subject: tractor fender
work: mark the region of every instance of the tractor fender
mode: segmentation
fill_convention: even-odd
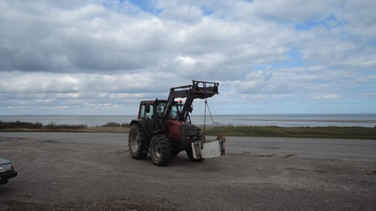
[[[136,120],[132,120],[130,124],[130,126],[134,125],[136,124],[141,126],[145,132],[145,135],[146,133],[148,139],[151,139],[152,134],[150,134],[150,132],[148,128],[146,120],[142,119],[138,119]]]
[[[158,131],[154,131],[152,134],[152,136],[156,135],[157,134],[165,134],[165,131],[163,130],[156,130]]]

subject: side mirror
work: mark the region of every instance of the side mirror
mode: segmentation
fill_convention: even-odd
[[[193,105],[191,105],[189,109],[189,113],[192,113],[193,109]]]
[[[145,106],[146,113],[150,113],[150,105],[146,105],[146,108]]]

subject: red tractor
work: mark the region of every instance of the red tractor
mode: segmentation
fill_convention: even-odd
[[[219,83],[199,81],[193,80],[191,85],[170,88],[170,93],[167,100],[161,100],[159,99],[147,101],[141,101],[138,114],[138,119],[132,120],[130,126],[129,139],[129,149],[131,157],[135,159],[145,159],[150,152],[152,162],[158,166],[165,166],[169,164],[171,157],[175,157],[182,151],[186,151],[189,159],[192,161],[199,162],[204,160],[204,158],[216,157],[224,155],[224,138],[217,138],[217,140],[211,141],[206,140],[201,133],[200,128],[191,124],[191,120],[189,115],[192,111],[192,104],[194,99],[205,99],[213,96],[218,93],[218,89]],[[182,100],[176,101],[176,98],[185,98],[185,102],[183,105]]]

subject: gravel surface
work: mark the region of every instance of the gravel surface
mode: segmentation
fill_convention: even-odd
[[[14,162],[19,175],[0,187],[0,210],[376,210],[376,140],[293,139],[281,138],[249,138],[227,137],[227,155],[219,158],[208,159],[201,163],[190,162],[183,151],[166,167],[155,167],[149,158],[142,160],[133,160],[129,154],[127,144],[127,134],[47,133],[0,133],[0,156]]]

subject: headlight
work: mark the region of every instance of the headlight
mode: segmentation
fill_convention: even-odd
[[[5,165],[0,165],[0,172],[4,172],[12,170],[12,164],[3,164]]]
[[[197,140],[197,136],[191,135],[192,136],[187,136],[186,139],[189,140]]]

